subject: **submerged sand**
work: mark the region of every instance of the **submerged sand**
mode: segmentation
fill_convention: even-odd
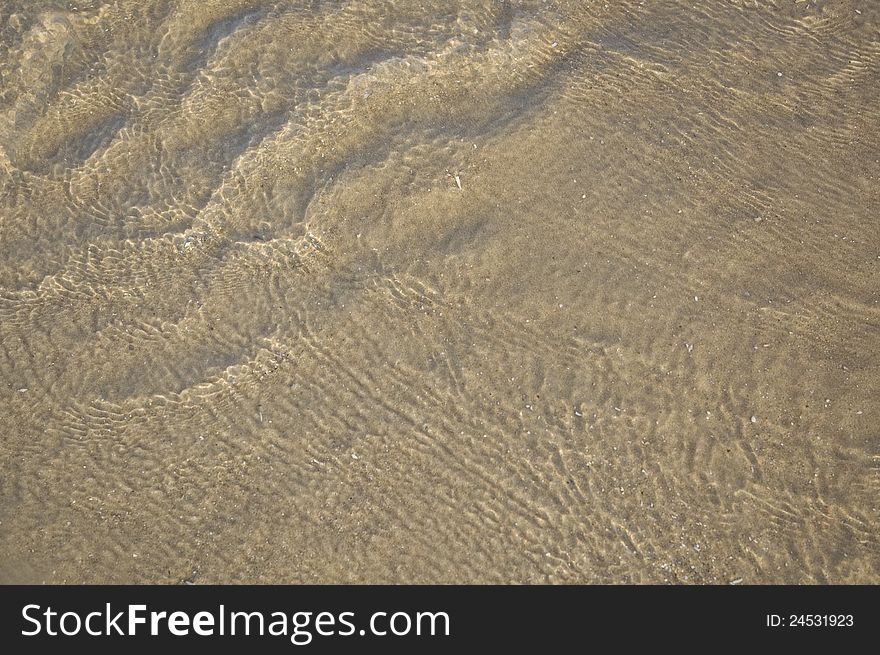
[[[854,1],[330,1],[4,0],[0,7],[0,582],[193,582],[880,583],[880,226],[880,2]]]

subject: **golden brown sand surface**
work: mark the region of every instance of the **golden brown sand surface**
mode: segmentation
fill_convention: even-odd
[[[191,582],[880,583],[880,3],[870,0],[526,1],[0,0],[0,582]]]

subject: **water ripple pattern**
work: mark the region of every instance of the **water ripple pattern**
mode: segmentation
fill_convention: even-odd
[[[880,579],[880,162],[880,3],[870,0],[624,0],[325,0],[5,0],[0,3],[0,582],[879,583]]]

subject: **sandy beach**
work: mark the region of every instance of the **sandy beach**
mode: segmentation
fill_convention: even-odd
[[[0,583],[589,583],[648,584],[880,583],[880,3],[867,0],[520,1],[0,0]]]

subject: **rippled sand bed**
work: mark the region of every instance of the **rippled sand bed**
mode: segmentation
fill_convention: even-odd
[[[865,0],[373,2],[3,0],[0,17],[0,582],[191,582],[880,583],[880,227],[880,3]]]

